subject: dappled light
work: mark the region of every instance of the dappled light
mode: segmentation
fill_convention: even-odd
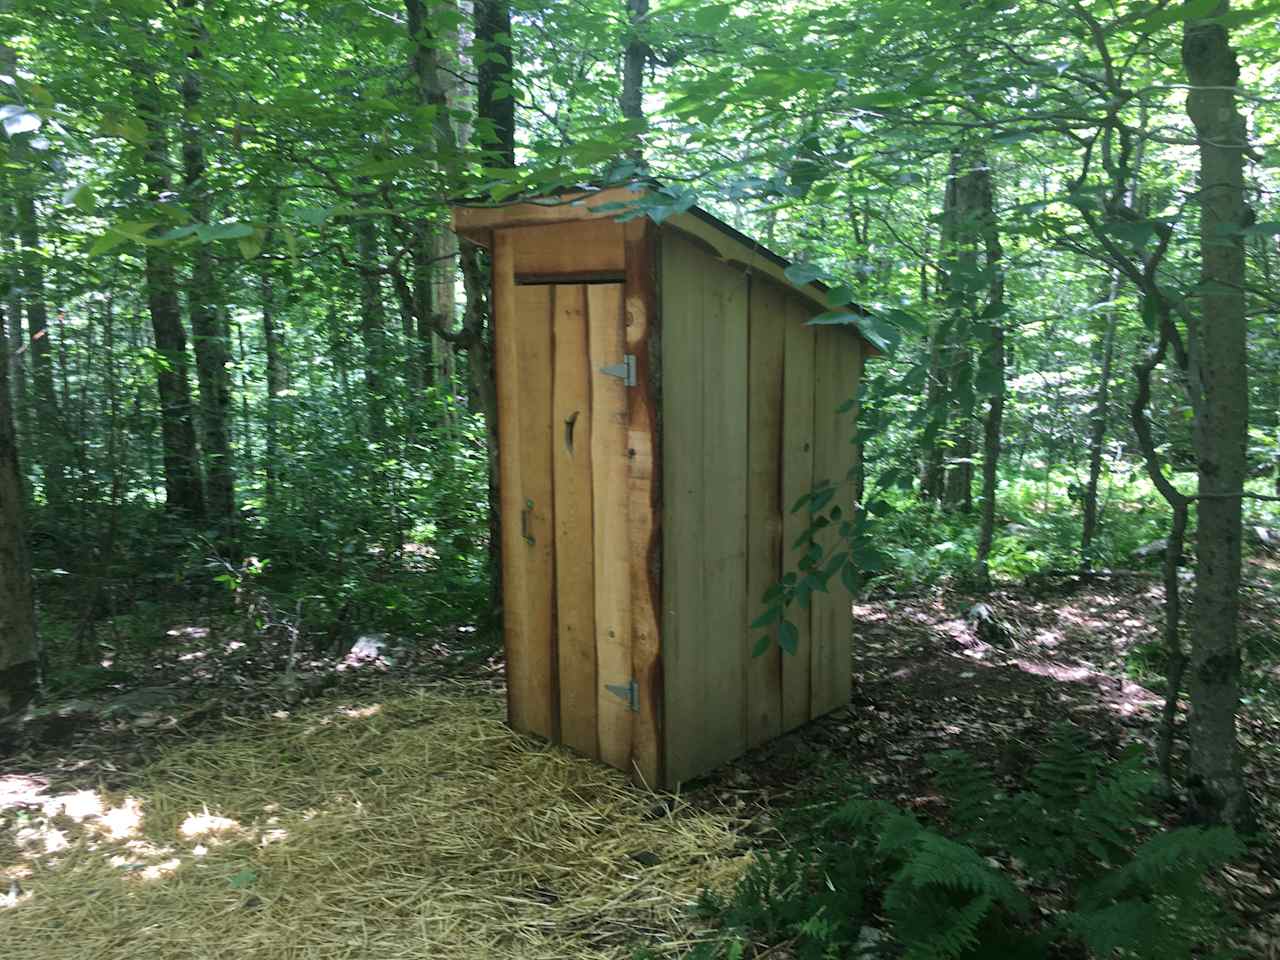
[[[236,736],[174,747],[145,770],[136,792],[122,798],[87,790],[43,798],[36,782],[24,786],[49,822],[38,834],[17,830],[23,893],[5,912],[8,935],[46,960],[80,957],[85,944],[102,944],[101,957],[344,956],[463,958],[514,956],[560,960],[577,957],[630,959],[632,941],[676,942],[694,936],[687,911],[704,885],[725,890],[745,866],[732,820],[632,788],[619,773],[513,733],[501,723],[501,701],[481,688],[454,686],[371,704],[333,705],[305,716],[267,719],[241,729]],[[53,933],[60,924],[75,927],[74,943]],[[11,804],[20,804],[18,784],[6,785]]]

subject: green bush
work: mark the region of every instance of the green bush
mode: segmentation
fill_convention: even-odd
[[[703,908],[720,920],[722,938],[701,950],[704,957],[740,957],[745,943],[790,941],[797,960],[872,956],[890,939],[905,960],[1041,957],[1061,951],[1098,957],[1190,958],[1222,942],[1224,913],[1204,884],[1205,875],[1239,853],[1239,843],[1230,829],[1190,827],[1158,832],[1148,813],[1156,781],[1135,751],[1112,763],[1101,758],[1074,728],[1062,727],[1028,774],[1024,788],[1007,792],[972,757],[955,750],[930,757],[936,785],[949,801],[947,833],[889,804],[864,798],[848,799],[822,815],[804,818],[794,843],[760,855],[727,901],[705,896]],[[1038,890],[1050,912],[1034,911],[1027,890]]]

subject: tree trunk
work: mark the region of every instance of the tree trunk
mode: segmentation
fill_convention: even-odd
[[[23,490],[9,389],[7,345],[0,336],[0,717],[21,710],[31,701],[37,690],[39,661],[30,562],[23,529]]]
[[[286,388],[281,353],[282,332],[277,314],[278,306],[275,282],[275,267],[272,260],[263,258],[259,280],[260,303],[264,344],[266,385],[264,470],[265,476],[265,497],[269,509],[275,498],[277,473],[276,466],[279,455],[278,442],[277,408],[280,395]],[[270,234],[263,248],[271,251]],[[278,207],[273,204],[272,221],[276,219]]]
[[[1001,446],[1006,387],[1005,376],[1005,330],[999,318],[1004,306],[1004,280],[1001,271],[1003,252],[995,216],[994,190],[990,167],[981,159],[974,172],[979,199],[980,217],[978,225],[985,251],[987,269],[991,275],[985,322],[989,324],[989,335],[979,362],[980,372],[989,371],[990,393],[983,431],[983,457],[980,523],[976,560],[978,579],[984,585],[990,585],[989,557],[994,537],[998,479],[998,465]]]
[[[383,373],[385,362],[385,311],[382,295],[381,275],[376,271],[378,243],[377,228],[374,222],[366,216],[354,221],[353,228],[360,267],[359,287],[361,310],[360,330],[365,352],[365,383],[368,408],[368,429],[371,439],[381,439],[387,436],[386,397]]]
[[[650,55],[650,49],[642,38],[643,24],[649,13],[649,0],[626,0],[629,19],[629,31],[624,56],[623,80],[620,107],[624,118],[633,122],[635,129],[632,145],[627,149],[627,154],[642,170],[645,166],[643,132],[645,128],[645,115],[643,103],[643,91],[644,71]]]
[[[228,532],[236,523],[234,474],[230,437],[231,397],[229,326],[223,305],[212,248],[204,242],[194,247],[187,297],[200,393],[200,409],[206,477],[206,504],[209,518]],[[193,14],[192,40],[181,88],[185,115],[182,127],[183,178],[188,206],[197,223],[208,223],[211,215],[203,134],[199,118],[202,96],[200,75],[195,71],[201,56],[198,44],[204,40],[204,31]],[[196,0],[182,0],[181,7],[196,11]]]
[[[1113,275],[1103,294],[1107,308],[1105,326],[1097,346],[1100,364],[1098,389],[1090,419],[1088,478],[1083,497],[1083,519],[1081,541],[1081,568],[1086,571],[1091,568],[1093,559],[1093,543],[1098,523],[1098,489],[1100,480],[1103,450],[1108,422],[1108,409],[1116,333],[1118,324],[1118,312],[1114,306],[1119,284],[1118,276]]]
[[[204,519],[204,502],[190,392],[186,338],[182,320],[173,255],[167,247],[148,245],[144,248],[146,293],[156,351],[164,362],[157,369],[157,386],[160,404],[166,507],[170,513],[192,520]],[[168,143],[151,76],[141,66],[134,67],[142,86],[138,93],[138,111],[147,128],[144,162],[151,199],[157,199],[171,190]]]
[[[11,381],[11,400],[17,436],[21,439],[30,436],[29,407],[26,382],[26,360],[27,340],[23,330],[20,290],[22,284],[21,271],[21,259],[17,250],[17,223],[16,210],[5,203],[3,208],[4,226],[0,236],[0,251],[8,267],[1,282],[7,285],[8,293],[6,301],[0,304],[0,310],[7,309],[9,320],[8,329],[0,332],[0,336],[7,336]]]
[[[44,295],[44,270],[39,248],[39,228],[34,198],[29,191],[21,191],[17,198],[19,232],[23,250],[22,275],[33,375],[36,410],[35,420],[38,431],[45,500],[56,516],[63,516],[67,506],[66,469],[66,442],[55,385],[51,339],[49,331],[47,307]]]
[[[483,137],[499,164],[515,168],[515,101],[508,90],[513,69],[510,8],[507,0],[475,0],[473,18],[478,62],[476,69],[478,79],[476,113],[492,133]]]
[[[1234,100],[1239,68],[1225,28],[1213,21],[1191,20],[1185,26],[1181,55],[1191,89],[1186,109],[1196,131],[1200,158],[1201,256],[1200,316],[1188,321],[1189,374],[1203,399],[1194,424],[1199,486],[1196,588],[1192,617],[1190,779],[1193,801],[1200,817],[1249,829],[1254,823],[1251,800],[1243,779],[1236,729],[1239,689],[1238,621],[1241,568],[1241,496],[1246,473],[1248,398],[1246,355],[1245,250],[1240,230],[1249,224],[1243,177],[1247,132]],[[1215,13],[1227,14],[1229,3],[1223,0]]]

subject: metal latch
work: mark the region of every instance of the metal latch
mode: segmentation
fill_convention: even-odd
[[[629,354],[625,354],[621,363],[602,367],[599,372],[604,374],[622,379],[626,386],[636,386],[636,356]]]
[[[628,711],[639,712],[639,690],[638,683],[633,679],[625,684],[605,684],[605,689],[626,702]]]

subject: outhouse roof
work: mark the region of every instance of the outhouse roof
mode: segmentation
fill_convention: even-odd
[[[487,247],[494,229],[622,217],[630,211],[643,212],[652,205],[644,201],[652,189],[652,184],[638,183],[630,185],[591,190],[585,189],[497,205],[458,204],[453,207],[453,223],[455,232]],[[739,262],[782,283],[805,297],[821,310],[829,310],[828,287],[819,281],[797,284],[786,278],[784,271],[793,263],[701,207],[691,206],[686,210],[670,214],[662,220],[662,226],[673,226],[710,244],[723,259]],[[847,308],[860,313],[866,312],[854,303]],[[868,343],[871,353],[880,352]]]

